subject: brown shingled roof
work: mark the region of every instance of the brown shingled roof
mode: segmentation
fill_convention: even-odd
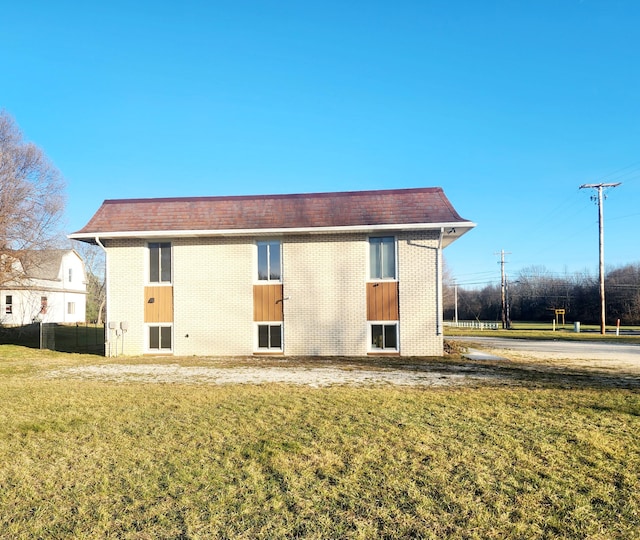
[[[349,192],[277,195],[206,197],[106,200],[85,227],[71,236],[85,236],[108,233],[168,231],[219,231],[332,227],[350,227],[404,224],[469,224],[454,209],[441,188],[426,188]]]

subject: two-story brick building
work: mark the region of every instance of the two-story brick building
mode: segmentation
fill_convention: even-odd
[[[125,354],[226,355],[276,354],[281,355],[370,355],[437,356],[442,354],[442,249],[476,225],[460,217],[439,187],[374,191],[282,195],[116,200],[106,200],[86,226],[69,237],[103,246],[107,256],[107,318],[111,340],[122,325],[126,330]]]

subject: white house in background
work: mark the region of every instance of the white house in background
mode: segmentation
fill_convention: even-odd
[[[34,322],[69,323],[84,322],[86,313],[86,279],[83,261],[75,250],[39,250],[29,252],[27,257],[17,258],[10,262],[4,260],[5,267],[9,265],[14,276],[21,276],[0,286],[0,323],[4,325],[22,325]]]

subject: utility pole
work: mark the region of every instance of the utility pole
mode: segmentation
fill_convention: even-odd
[[[605,292],[605,278],[604,255],[604,228],[603,205],[603,192],[604,188],[611,188],[619,186],[622,183],[616,183],[582,184],[579,189],[597,189],[597,197],[592,195],[592,200],[597,201],[599,212],[599,281],[600,293],[601,315],[600,333],[605,336],[606,330],[606,315]]]
[[[501,295],[502,329],[508,329],[510,325],[509,317],[508,313],[507,296],[507,284],[505,268],[505,254],[510,254],[510,252],[506,252],[502,249],[500,253],[501,259],[500,263],[501,265]]]

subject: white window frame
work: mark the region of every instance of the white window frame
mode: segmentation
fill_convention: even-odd
[[[381,234],[377,235],[370,235],[367,239],[367,252],[366,256],[367,272],[366,274],[370,281],[398,281],[398,240],[396,235],[386,234]],[[375,277],[371,275],[371,240],[378,238],[392,238],[394,245],[394,277]]]
[[[284,328],[283,321],[260,321],[254,323],[254,352],[263,352],[275,353],[284,352]],[[262,326],[280,326],[280,348],[272,347],[259,347],[259,327]]]
[[[174,330],[173,323],[145,323],[144,328],[145,352],[152,354],[172,354],[174,349]],[[171,347],[167,349],[159,348],[151,348],[150,343],[150,329],[153,327],[167,327],[171,328]]]
[[[172,286],[174,277],[174,247],[173,242],[166,240],[155,240],[153,241],[148,241],[145,246],[145,282],[147,285],[160,286]],[[151,281],[150,249],[152,244],[169,244],[170,256],[171,259],[170,264],[170,273],[171,279],[168,281]],[[160,279],[162,273],[162,269],[160,266],[159,269]]]
[[[283,243],[281,239],[275,238],[267,238],[263,239],[255,240],[255,255],[254,272],[255,282],[259,284],[271,283],[275,284],[282,283],[283,277]],[[270,268],[269,264],[270,254],[270,247],[268,252],[267,261],[268,266],[267,271],[267,279],[261,279],[259,273],[259,248],[260,244],[271,244],[273,243],[278,243],[280,252],[279,255],[280,273],[280,277],[276,279],[270,279]]]
[[[375,353],[400,353],[400,336],[399,321],[390,321],[368,321],[368,352]],[[395,326],[396,330],[396,348],[385,347],[379,348],[373,346],[373,325],[391,326]],[[384,338],[384,327],[383,329],[383,340]]]

